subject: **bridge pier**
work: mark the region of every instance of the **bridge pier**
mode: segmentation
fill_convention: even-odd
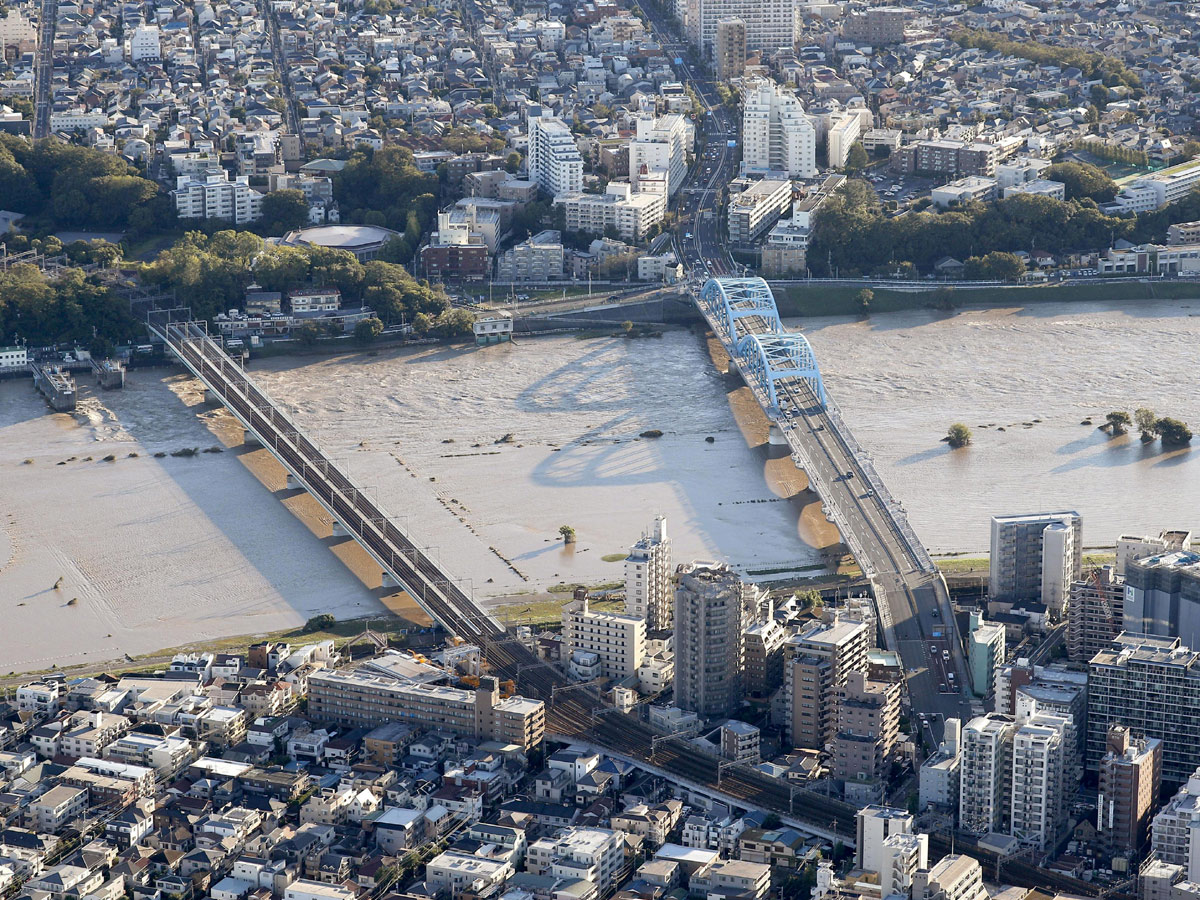
[[[737,360],[731,357],[728,364],[726,374],[732,376],[740,376],[741,374]]]
[[[286,486],[288,490],[303,488],[303,486],[297,478],[293,474],[289,472],[286,478]]]
[[[391,589],[403,587],[390,572],[382,571],[381,584],[382,587]]]
[[[790,456],[792,451],[787,438],[783,430],[776,424],[772,423],[769,428],[768,439],[768,456],[772,459]]]
[[[204,392],[204,402],[207,404],[219,404],[223,402],[221,398],[216,393],[210,389],[206,388]]]
[[[262,447],[262,443],[255,433],[247,429],[244,429],[243,444],[250,446]]]
[[[340,521],[334,519],[332,522],[332,537],[349,537],[349,532]]]

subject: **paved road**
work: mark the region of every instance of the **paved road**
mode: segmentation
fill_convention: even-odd
[[[53,46],[57,20],[58,0],[42,0],[40,11],[36,68],[35,73],[35,119],[33,129],[33,136],[35,140],[47,137],[50,133],[50,123],[52,102],[53,58]]]

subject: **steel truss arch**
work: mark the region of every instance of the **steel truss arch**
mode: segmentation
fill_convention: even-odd
[[[745,376],[768,395],[771,410],[776,413],[779,408],[776,387],[778,382],[788,379],[801,379],[809,386],[823,409],[827,406],[825,390],[817,361],[811,345],[801,333],[774,333],[765,335],[753,334],[745,336],[737,345],[737,352]]]
[[[709,279],[702,289],[701,300],[712,314],[713,318],[721,322],[725,332],[722,336],[730,347],[737,347],[746,334],[739,334],[737,324],[739,320],[755,317],[762,318],[766,331],[774,333],[784,331],[772,291],[766,281],[760,277],[746,278],[722,277]]]

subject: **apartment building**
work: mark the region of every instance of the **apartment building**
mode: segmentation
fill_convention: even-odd
[[[746,630],[744,638],[744,669],[743,684],[746,692],[759,697],[767,697],[783,684],[783,664],[784,646],[790,633],[789,629],[777,620],[772,608],[763,619],[750,625]]]
[[[668,195],[673,197],[684,184],[687,168],[687,157],[691,127],[683,115],[671,114],[659,117],[643,115],[637,118],[635,136],[629,141],[629,177],[635,191],[640,189],[640,179],[650,173],[662,173],[666,175]]]
[[[1097,653],[1108,646],[1124,629],[1125,581],[1112,566],[1105,566],[1091,572],[1087,578],[1072,583],[1068,608],[1067,643],[1068,658],[1073,662],[1086,663]]]
[[[947,855],[929,869],[917,873],[913,879],[911,900],[986,900],[988,895],[983,883],[982,869],[978,861],[964,855]]]
[[[526,163],[530,180],[536,183],[551,196],[581,191],[583,186],[583,161],[574,138],[567,125],[560,120],[546,115],[531,115],[528,121],[528,143]]]
[[[850,149],[859,138],[862,132],[862,117],[858,111],[844,111],[831,117],[826,135],[827,143],[828,164],[830,168],[842,168],[846,163]]]
[[[577,191],[557,194],[553,205],[564,208],[566,229],[600,235],[613,228],[624,241],[637,242],[646,238],[651,228],[660,223],[666,213],[666,195],[660,192],[634,192],[630,183],[610,182],[604,194],[594,194]]]
[[[1188,779],[1200,763],[1200,744],[1195,740],[1200,731],[1200,652],[1184,647],[1178,638],[1161,637],[1123,632],[1110,647],[1101,651],[1090,661],[1088,677],[1088,717],[1087,766],[1094,771],[1107,751],[1107,735],[1111,724],[1123,724],[1137,734],[1162,740],[1162,780],[1178,784]]]
[[[864,623],[835,617],[830,623],[815,623],[803,631],[788,638],[784,650],[784,680],[787,714],[786,723],[793,746],[824,750],[833,739],[837,729],[838,692],[846,684],[851,672],[863,672],[867,669],[868,629]]]
[[[1168,864],[1190,866],[1191,835],[1194,825],[1200,829],[1200,768],[1196,769],[1167,803],[1154,816],[1151,823],[1151,846],[1153,855]]]
[[[698,562],[680,566],[675,601],[675,701],[680,708],[697,712],[702,718],[723,717],[731,714],[743,697],[744,633],[757,606],[758,589],[744,582],[726,565]]]
[[[1012,743],[1016,726],[1011,717],[993,713],[972,719],[962,730],[962,760],[959,773],[959,827],[966,831],[977,834],[1006,830],[1006,815],[1009,803],[1009,780],[1011,776]]]
[[[88,791],[83,788],[59,784],[29,803],[27,816],[30,829],[39,833],[58,834],[70,823],[83,814],[88,807]]]
[[[979,697],[986,697],[995,687],[999,670],[1005,661],[1006,647],[1005,627],[1001,624],[984,622],[981,611],[972,610],[969,619],[968,650],[968,664],[973,693]]]
[[[765,79],[755,79],[744,88],[743,104],[742,169],[746,174],[780,175],[787,178],[813,178],[817,176],[816,157],[816,128],[793,91]]]
[[[1037,713],[1026,719],[1017,729],[1012,739],[1012,761],[1010,818],[1011,834],[1024,844],[1043,850],[1055,845],[1060,830],[1064,822],[1067,721],[1060,717]]]
[[[590,610],[586,589],[580,589],[573,601],[565,605],[562,612],[562,643],[564,656],[570,659],[577,653],[594,654],[599,658],[602,677],[621,680],[637,674],[646,654],[646,624],[644,619],[635,616]]]
[[[860,808],[856,815],[856,866],[867,872],[881,873],[885,863],[883,848],[885,840],[894,835],[913,833],[913,816],[905,810],[873,804]]]
[[[249,186],[249,176],[239,176],[233,179],[223,170],[216,172],[209,170],[201,175],[181,175],[176,178],[176,189],[172,192],[178,217],[185,219],[216,219],[239,225],[251,223],[261,217],[262,194]]]
[[[747,57],[747,34],[745,20],[735,17],[726,17],[719,20],[716,25],[714,54],[719,80],[726,82],[742,77],[745,73]]]
[[[932,808],[945,810],[957,810],[959,803],[959,778],[962,759],[961,748],[961,721],[956,718],[945,719],[942,744],[921,765],[918,777],[920,809]]]
[[[893,760],[899,732],[900,697],[901,687],[899,683],[868,680],[865,671],[850,671],[845,682],[837,691],[837,729],[833,744],[834,777],[845,781],[881,785],[887,777]]]
[[[1134,738],[1128,728],[1118,723],[1109,726],[1107,738],[1107,752],[1099,763],[1099,779],[1097,832],[1107,851],[1114,856],[1132,857],[1139,853],[1148,836],[1151,817],[1157,803],[1161,784],[1162,742],[1153,738]]]
[[[633,546],[624,562],[625,595],[625,611],[629,615],[645,619],[647,632],[667,631],[672,628],[673,619],[674,595],[671,583],[670,541],[668,536],[666,517],[658,516],[651,527]]]
[[[383,722],[418,723],[422,728],[439,727],[454,733],[506,741],[527,748],[540,744],[544,732],[545,716],[543,702],[516,696],[501,700],[495,678],[485,677],[476,691],[470,691],[439,684],[424,683],[362,667],[357,669],[323,670],[313,673],[309,680],[309,714],[315,721],[325,721],[349,727],[373,727]]]
[[[1059,619],[1063,614],[1071,583],[1079,580],[1082,574],[1082,519],[1074,510],[1028,515],[994,516],[991,521],[991,543],[988,594],[993,599],[1027,599],[1040,598],[1052,616]]]
[[[760,760],[760,729],[752,725],[732,718],[722,725],[720,731],[721,754],[724,759],[756,765]]]
[[[527,847],[526,870],[533,874],[590,882],[602,894],[612,887],[624,861],[624,835],[619,831],[597,828],[564,828],[556,835],[539,838]]]
[[[1173,275],[1178,274],[1194,274],[1200,271],[1200,244],[1169,246],[1147,243],[1125,249],[1109,248],[1098,261],[1098,272],[1103,275],[1138,274]]]
[[[844,38],[859,43],[864,43],[875,47],[904,42],[904,26],[912,14],[910,10],[898,7],[879,6],[869,8],[862,12],[852,13],[845,18],[842,25],[842,34]]]
[[[560,231],[546,230],[534,235],[528,239],[515,245],[497,257],[497,279],[506,282],[544,282],[563,278],[565,254]]]
[[[892,166],[899,171],[948,175],[953,177],[974,176],[993,177],[1000,159],[1000,148],[995,144],[977,143],[969,144],[965,142],[952,140],[926,140],[900,147],[892,156]]]
[[[746,189],[732,196],[730,200],[727,215],[729,239],[731,243],[745,245],[755,243],[770,230],[792,203],[792,183],[787,180],[764,179],[753,183]]]
[[[792,48],[794,44],[796,13],[794,3],[789,0],[761,0],[755,3],[748,0],[675,0],[677,15],[683,25],[689,42],[698,47],[706,58],[711,58],[715,51],[718,25],[723,19],[737,18],[744,23],[746,53],[773,52],[783,48]]]

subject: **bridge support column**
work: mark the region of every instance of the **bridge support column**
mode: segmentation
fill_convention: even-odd
[[[740,368],[737,360],[731,357],[728,364],[726,374],[730,376],[740,376],[741,374]]]
[[[291,473],[287,473],[286,483],[287,489],[298,489],[303,487],[299,480]]]
[[[221,399],[216,393],[211,390],[206,388],[204,392],[204,402],[207,404],[218,404],[223,403]]]
[[[349,533],[342,523],[335,519],[332,522],[332,537],[345,537],[349,536]]]
[[[385,588],[400,588],[403,586],[388,572],[383,570],[382,574],[381,585]]]
[[[261,447],[262,443],[254,432],[244,428],[244,435],[243,442],[245,445]]]
[[[768,456],[773,459],[791,455],[791,449],[788,443],[786,436],[781,428],[774,423],[769,426],[768,443]]]

